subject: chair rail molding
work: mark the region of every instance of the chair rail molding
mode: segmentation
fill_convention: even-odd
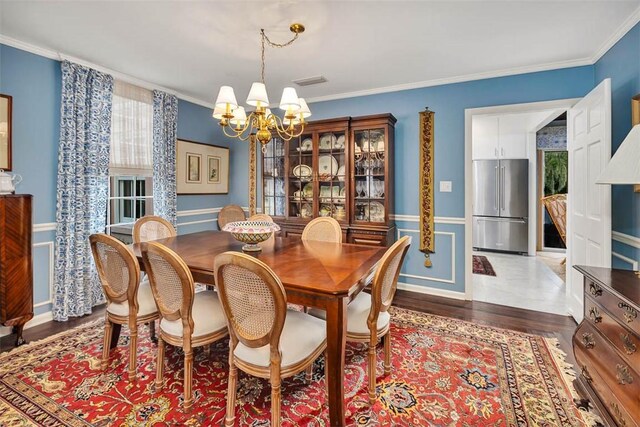
[[[616,231],[612,231],[612,239],[619,242],[635,248],[640,249],[640,238],[630,235]]]

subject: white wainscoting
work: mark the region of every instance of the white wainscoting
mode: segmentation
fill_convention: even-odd
[[[446,279],[428,276],[424,276],[405,273],[400,273],[401,277],[413,278],[418,279],[431,281],[450,284],[456,284],[456,278],[456,233],[454,232],[435,231],[434,235],[448,235],[451,239],[451,269],[450,278]],[[401,237],[401,233],[415,233],[420,234],[419,230],[399,228],[397,231],[398,239]],[[421,287],[418,284],[414,286]]]

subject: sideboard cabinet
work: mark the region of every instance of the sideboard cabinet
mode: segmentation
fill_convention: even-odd
[[[573,337],[573,350],[580,372],[576,382],[576,390],[587,399],[577,402],[584,406],[588,400],[601,411],[606,425],[631,427],[640,425],[640,279],[633,271],[577,266],[576,269],[584,275],[584,317]]]
[[[393,159],[395,118],[390,113],[363,117],[347,117],[310,122],[302,135],[289,141],[275,138],[267,146],[267,150],[262,157],[262,186],[263,212],[271,215],[280,226],[285,236],[300,236],[305,226],[311,219],[321,216],[331,216],[339,222],[343,231],[343,240],[352,243],[388,246],[394,241],[395,225],[392,219],[394,203],[394,182]]]
[[[33,318],[33,284],[32,261],[32,195],[16,195],[10,194],[8,195],[0,195],[0,325],[12,327],[17,336],[16,345],[24,344],[22,333],[25,323]]]

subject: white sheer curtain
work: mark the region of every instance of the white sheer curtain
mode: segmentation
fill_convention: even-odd
[[[119,81],[115,81],[113,96],[110,161],[110,175],[123,175],[152,176],[153,172],[153,93],[149,90]]]

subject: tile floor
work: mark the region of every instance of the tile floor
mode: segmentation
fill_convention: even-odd
[[[567,315],[564,281],[556,274],[538,257],[533,257],[487,252],[481,251],[473,254],[484,255],[489,259],[496,273],[496,277],[473,274],[473,299],[479,301],[538,311],[555,314]]]

